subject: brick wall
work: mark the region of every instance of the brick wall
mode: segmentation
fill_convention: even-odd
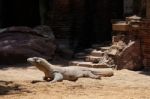
[[[50,24],[53,29],[53,30],[55,33],[55,34],[58,38],[63,37],[67,37],[67,36],[69,32],[70,22],[71,24],[70,20],[69,9],[70,11],[69,7],[70,9],[69,4],[69,0],[52,0],[54,1],[49,3],[53,3],[51,5],[51,7],[48,13],[48,18],[49,16],[48,20],[48,24]]]
[[[88,41],[102,41],[111,40],[111,22],[110,24],[111,16],[111,10],[110,6],[111,2],[106,0],[100,0],[102,1],[97,0],[91,1],[93,0],[52,0],[52,2],[50,10],[48,11],[48,15],[49,19],[48,20],[48,24],[50,24],[57,38],[67,38],[72,35],[72,39],[82,40],[82,42],[86,42],[86,40],[84,41],[85,35],[87,39],[88,37]]]
[[[146,67],[150,67],[150,20],[143,20],[139,23],[138,23],[133,24],[135,25],[131,24],[132,25],[130,29],[130,33],[128,34],[133,35],[134,35],[135,38],[140,40],[140,44],[142,53],[143,61],[143,65]],[[137,26],[139,27],[134,27]]]

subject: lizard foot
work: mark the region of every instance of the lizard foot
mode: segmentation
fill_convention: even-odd
[[[52,80],[50,77],[43,77],[43,80],[48,81],[48,82]]]

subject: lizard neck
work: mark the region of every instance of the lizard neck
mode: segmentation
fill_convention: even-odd
[[[49,61],[44,61],[43,63],[42,61],[42,66],[46,68],[45,72],[44,70],[45,76],[45,77],[49,77],[52,78],[53,69],[53,65],[48,62]]]
[[[52,71],[53,71],[52,67],[53,69],[53,65],[48,62],[49,61],[44,61],[44,63],[43,61],[41,65],[45,67],[47,70]]]

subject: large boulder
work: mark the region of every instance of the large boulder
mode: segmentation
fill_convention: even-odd
[[[33,29],[28,27],[22,27],[18,26],[20,27],[11,27],[3,29],[0,30],[0,64],[5,64],[25,62],[28,57],[35,57],[33,56],[42,57],[47,59],[51,59],[55,52],[56,46],[55,42],[55,38],[51,30],[48,26],[39,26]],[[45,32],[43,31],[46,30]]]
[[[141,59],[142,61],[140,46],[140,41],[136,40],[138,41],[130,41],[127,45],[119,54],[119,55],[116,56],[116,60],[117,58],[116,63],[116,64],[118,67],[118,69],[124,69],[135,70],[139,70],[143,68],[142,66],[142,62]]]

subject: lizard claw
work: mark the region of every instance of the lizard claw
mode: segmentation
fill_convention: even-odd
[[[47,81],[51,81],[51,78],[49,77],[43,77],[43,80]]]

